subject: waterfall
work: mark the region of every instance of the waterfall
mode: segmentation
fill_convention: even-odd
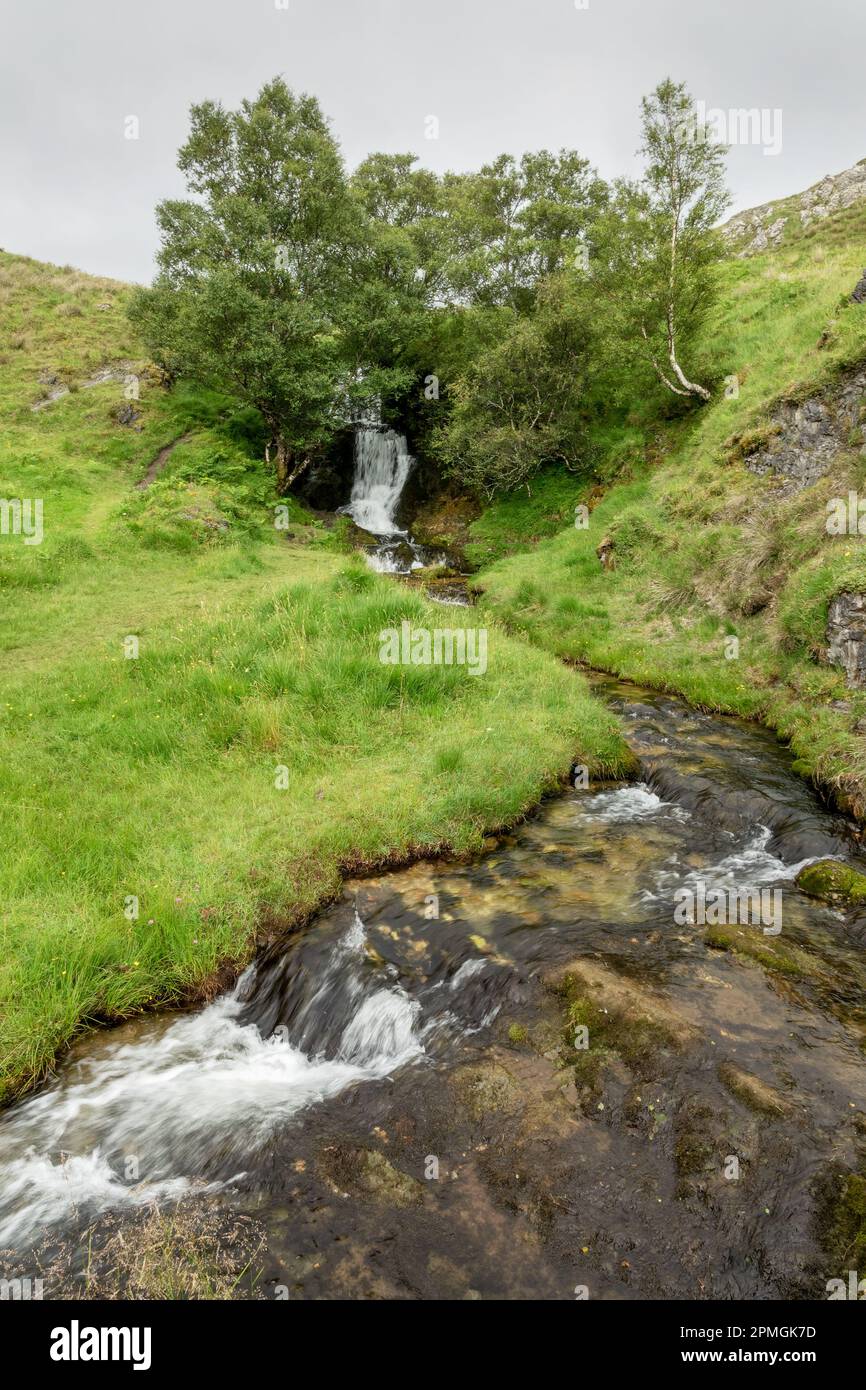
[[[375,536],[386,537],[406,535],[395,522],[396,509],[414,461],[408,450],[406,437],[392,430],[360,426],[355,433],[355,471],[350,500],[340,511],[349,514],[359,527]]]
[[[411,534],[397,525],[396,514],[405,486],[415,461],[409,453],[405,436],[387,428],[359,422],[355,431],[354,454],[355,467],[350,501],[337,510],[352,517],[357,526],[376,538],[376,544],[366,547],[368,564],[379,572],[400,575],[447,563],[445,554],[416,542]]]

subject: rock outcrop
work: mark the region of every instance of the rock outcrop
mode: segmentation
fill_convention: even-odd
[[[830,662],[844,669],[850,686],[866,686],[866,594],[859,592],[843,591],[832,599],[829,606],[827,630],[827,657]]]
[[[782,402],[772,415],[772,435],[769,444],[744,458],[746,467],[760,476],[775,472],[786,480],[782,490],[789,493],[798,491],[812,484],[827,473],[840,453],[855,451],[866,453],[866,370],[860,370],[835,387],[802,402]]]
[[[829,175],[804,192],[790,198],[762,205],[735,215],[721,229],[726,240],[733,245],[740,257],[755,254],[780,244],[788,230],[808,227],[813,223],[866,198],[866,158],[837,175]]]

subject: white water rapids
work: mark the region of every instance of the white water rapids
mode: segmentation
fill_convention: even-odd
[[[240,1174],[244,1158],[302,1108],[324,1100],[353,1084],[380,1079],[424,1055],[424,1046],[415,1031],[419,1008],[398,986],[364,989],[356,975],[365,957],[364,925],[359,917],[334,948],[320,985],[291,1032],[279,1027],[271,1038],[239,1020],[252,969],[232,992],[201,1011],[155,1029],[133,1043],[109,1045],[74,1065],[60,1083],[52,1084],[5,1116],[0,1127],[0,1247],[29,1240],[81,1207],[135,1205],[219,1186]],[[328,1011],[330,984],[350,991],[350,1012],[333,1055],[297,1045],[312,1015]],[[213,1171],[202,1173],[202,1164],[212,1153],[220,1156]]]

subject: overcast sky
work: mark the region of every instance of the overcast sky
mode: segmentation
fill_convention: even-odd
[[[151,279],[157,242],[153,213],[157,200],[183,192],[174,157],[186,134],[189,103],[212,97],[232,107],[276,74],[319,98],[351,168],[370,151],[417,151],[423,163],[438,170],[474,168],[503,151],[575,147],[609,177],[636,172],[640,97],[666,75],[685,81],[707,108],[764,108],[782,113],[782,152],[767,155],[760,144],[739,144],[730,151],[729,172],[735,210],[795,192],[866,157],[866,0],[587,0],[514,0],[124,0],[0,0],[0,247],[130,281]],[[125,139],[125,119],[133,114],[140,123],[139,139]],[[438,139],[426,139],[430,115],[439,119]]]

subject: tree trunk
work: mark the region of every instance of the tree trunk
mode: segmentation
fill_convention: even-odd
[[[677,359],[674,314],[679,222],[682,207],[679,181],[674,172],[673,183],[675,198],[675,207],[672,222],[669,282],[668,289],[667,332],[670,365],[683,390],[679,391],[667,380],[656,365],[656,370],[668,387],[676,393],[697,396],[706,401],[711,400],[710,392],[700,384],[689,380],[685,375]]]
[[[670,303],[668,311],[668,330],[669,360],[677,379],[688,394],[696,395],[708,402],[711,398],[710,392],[705,387],[698,383],[692,382],[686,377],[679,364],[676,355],[676,348],[674,328],[674,318],[673,303]]]
[[[299,456],[288,448],[282,436],[277,433],[274,440],[275,452],[277,491],[279,495],[285,495],[297,479],[308,467],[310,460],[308,455]]]
[[[277,435],[276,442],[276,469],[277,489],[278,495],[283,495],[287,492],[289,484],[290,463],[291,457],[290,453],[281,437]]]

